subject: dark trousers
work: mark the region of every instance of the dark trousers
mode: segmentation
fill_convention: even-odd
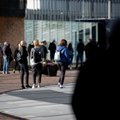
[[[26,85],[29,85],[29,80],[28,82],[29,77],[29,73],[28,66],[27,64],[21,64],[20,62],[19,66],[20,64],[20,73],[21,85],[24,86],[24,77],[25,77],[26,83]],[[27,76],[25,76],[25,75],[26,75]]]
[[[55,52],[51,51],[50,52],[50,59],[53,60],[54,60],[54,56]]]
[[[61,63],[58,63],[59,70],[60,70],[59,82],[62,86],[63,85],[65,77],[66,70],[68,66],[67,64],[63,63],[59,62]]]
[[[40,63],[32,66],[33,79],[33,83],[36,84],[36,78],[38,75],[38,83],[41,83],[42,71],[42,64]]]
[[[18,65],[18,69],[20,72],[20,67],[18,62],[15,60],[14,70],[16,70],[16,69]]]
[[[78,67],[79,61],[80,59],[80,63],[82,66],[83,62],[83,53],[79,53],[77,54],[76,65],[76,69]]]

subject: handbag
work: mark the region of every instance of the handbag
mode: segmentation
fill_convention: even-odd
[[[60,59],[60,51],[56,51],[54,57],[55,62],[56,61],[60,61],[61,57]]]
[[[22,60],[21,53],[19,51],[16,56],[17,63],[18,62],[22,62]]]

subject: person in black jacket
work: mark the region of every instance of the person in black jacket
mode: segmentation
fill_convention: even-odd
[[[24,82],[24,77],[26,72],[26,79],[25,77],[26,81],[26,88],[31,88],[31,86],[29,84],[29,74],[28,63],[27,59],[28,55],[28,53],[26,49],[26,45],[25,41],[21,41],[20,43],[19,50],[21,57],[22,60],[19,62],[20,68],[20,73],[21,85],[22,89],[25,89]]]
[[[47,57],[48,50],[46,46],[47,44],[47,42],[46,41],[42,41],[40,44],[41,49],[42,53],[42,60],[45,61],[46,61]]]
[[[84,48],[84,44],[82,40],[83,39],[79,39],[79,43],[77,45],[77,52],[76,65],[76,70],[78,67],[79,61],[80,59],[80,63],[82,66],[83,62],[83,54]]]
[[[56,50],[56,46],[55,41],[54,39],[49,45],[48,49],[50,50],[50,59],[53,60],[54,60],[54,55]]]
[[[4,45],[2,50],[3,56],[3,74],[9,74],[9,66],[11,61],[12,55],[12,50],[11,52],[10,44],[6,42],[4,42]]]
[[[14,74],[18,65],[18,70],[20,71],[19,65],[17,59],[17,53],[19,52],[19,48],[20,44],[18,44],[17,47],[14,52],[14,60],[15,62],[13,72]]]

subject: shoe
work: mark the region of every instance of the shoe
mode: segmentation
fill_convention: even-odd
[[[60,85],[60,88],[63,88],[63,85]]]
[[[32,86],[32,90],[33,89],[36,87],[34,83]]]
[[[2,74],[5,74],[5,72],[2,72]]]
[[[59,81],[58,84],[59,87],[61,85]]]
[[[15,73],[15,69],[13,69],[13,73]]]
[[[71,65],[70,70],[72,70],[72,66]]]
[[[39,82],[37,87],[40,88],[41,86]]]
[[[5,72],[5,74],[10,74],[10,72]]]
[[[31,88],[31,86],[30,85],[26,85],[26,88]]]
[[[21,88],[24,89],[26,88],[22,85]]]

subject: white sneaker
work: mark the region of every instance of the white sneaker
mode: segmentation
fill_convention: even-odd
[[[60,85],[60,88],[63,88],[63,85]]]
[[[37,87],[40,88],[41,86],[39,82]]]
[[[61,85],[59,81],[58,84],[59,87]]]
[[[32,90],[33,89],[36,87],[34,83],[32,86]]]

